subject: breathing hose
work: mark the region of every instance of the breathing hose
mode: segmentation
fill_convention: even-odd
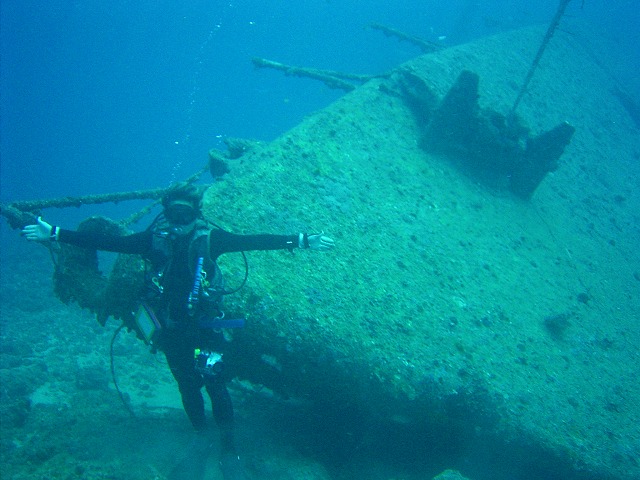
[[[110,365],[113,383],[122,402],[127,411],[128,411],[133,419],[137,418],[131,406],[130,402],[128,402],[123,393],[120,389],[117,380],[115,372],[114,357],[114,347],[115,341],[120,332],[125,326],[124,321],[115,331],[112,337],[110,344]]]

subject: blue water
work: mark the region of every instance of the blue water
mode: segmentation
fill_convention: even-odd
[[[2,50],[1,201],[117,191],[163,186],[192,173],[206,162],[209,147],[222,147],[221,138],[228,136],[271,140],[300,122],[304,116],[332,102],[343,93],[310,80],[285,77],[279,72],[254,69],[250,60],[254,55],[299,65],[364,73],[383,72],[420,53],[416,48],[365,27],[375,21],[433,41],[454,44],[500,31],[549,21],[558,5],[556,1],[479,2],[468,0],[445,2],[432,0],[394,1],[378,0],[228,1],[61,1],[2,0]],[[621,42],[638,61],[638,1],[615,0],[604,7],[599,2],[574,0],[567,11],[572,17],[584,17]]]

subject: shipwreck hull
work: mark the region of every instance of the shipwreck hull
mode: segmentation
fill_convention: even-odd
[[[631,238],[612,231],[598,219],[598,206],[585,210],[580,190],[591,189],[594,198],[603,192],[595,171],[614,180],[615,164],[593,166],[594,177],[580,175],[580,187],[571,181],[590,163],[592,130],[617,136],[616,151],[638,152],[638,140],[613,133],[619,127],[632,133],[634,127],[607,91],[607,76],[591,63],[591,56],[564,34],[558,34],[520,106],[520,116],[536,134],[569,120],[577,130],[553,177],[545,179],[531,201],[525,202],[463,174],[451,162],[420,148],[421,131],[414,112],[388,79],[374,79],[308,119],[282,137],[232,163],[229,177],[212,185],[206,197],[206,213],[237,233],[324,230],[338,242],[335,250],[326,254],[250,253],[251,275],[248,287],[228,301],[229,311],[247,316],[247,327],[234,335],[228,356],[237,374],[285,394],[317,401],[327,411],[357,410],[374,423],[405,434],[417,457],[450,448],[461,459],[472,444],[485,463],[512,475],[529,473],[530,478],[638,478],[638,385],[622,380],[638,367],[638,358],[624,339],[638,329],[638,258],[633,252],[633,220],[628,210],[615,211],[617,222]],[[507,113],[543,31],[530,28],[414,59],[400,68],[422,77],[436,95],[442,98],[464,69],[479,74],[481,102]],[[593,90],[601,91],[607,108],[588,100]],[[597,155],[613,158],[615,153],[599,142]],[[589,234],[586,223],[595,223],[600,235]],[[609,117],[608,127],[597,126],[603,115]],[[619,389],[616,401],[610,398],[612,385]],[[611,249],[611,235],[620,237]]]
[[[411,75],[428,91],[421,109],[435,108],[464,70],[479,77],[480,107],[508,113],[544,30],[535,28],[505,34],[416,58],[386,78],[371,80],[269,144],[255,146],[239,158],[228,157],[228,174],[210,186],[205,197],[205,215],[235,233],[324,231],[337,241],[332,252],[249,252],[251,275],[246,287],[226,300],[228,318],[246,317],[246,328],[234,331],[225,359],[233,373],[285,396],[310,402],[318,418],[316,428],[330,430],[344,456],[377,442],[379,451],[414,462],[460,468],[479,478],[631,479],[640,477],[640,391],[636,380],[640,363],[632,340],[639,337],[640,262],[637,255],[639,200],[628,177],[638,179],[640,167],[620,160],[640,156],[640,142],[632,120],[610,91],[608,76],[592,63],[593,54],[561,32],[555,36],[517,112],[535,137],[569,121],[576,129],[552,176],[544,177],[530,200],[516,197],[494,180],[489,184],[459,168],[455,161],[424,148],[424,121],[398,84],[396,75]],[[139,262],[122,258],[104,291],[110,306],[98,309],[102,322],[107,314],[123,318],[131,308],[131,280],[124,271],[140,268]],[[221,261],[232,282],[243,278],[243,266],[233,259]]]

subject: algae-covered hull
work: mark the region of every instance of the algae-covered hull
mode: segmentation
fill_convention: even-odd
[[[555,36],[519,108],[520,118],[534,136],[566,121],[576,130],[553,175],[545,178],[529,202],[516,198],[495,179],[488,183],[452,160],[424,149],[421,123],[393,77],[404,72],[419,77],[437,100],[443,97],[464,69],[479,75],[480,105],[507,114],[543,33],[539,28],[514,32],[424,56],[402,65],[392,77],[370,81],[276,140],[230,163],[231,173],[208,190],[205,213],[236,233],[323,231],[336,239],[337,247],[329,253],[250,253],[251,277],[246,289],[227,301],[230,311],[247,315],[247,328],[235,334],[230,356],[238,374],[281,392],[316,401],[332,412],[359,411],[374,424],[388,426],[389,432],[412,432],[410,449],[424,456],[448,449],[460,458],[472,451],[488,465],[512,475],[528,471],[549,478],[639,478],[639,388],[633,379],[640,365],[631,339],[638,338],[639,261],[636,250],[638,198],[632,187],[638,183],[638,165],[624,162],[640,152],[637,130],[610,91],[609,78],[592,60],[593,53],[561,32]]]

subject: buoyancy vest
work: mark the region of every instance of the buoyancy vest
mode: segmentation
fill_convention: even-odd
[[[222,304],[223,296],[227,293],[224,288],[224,279],[218,265],[210,255],[210,235],[212,228],[219,228],[202,219],[198,219],[191,232],[184,234],[168,223],[161,214],[150,226],[152,233],[152,250],[148,258],[145,278],[146,286],[145,300],[153,309],[163,327],[169,327],[181,322],[192,321],[188,318],[171,318],[170,310],[176,306],[170,306],[170,302],[183,302],[178,308],[182,310],[196,322],[202,318],[217,318],[223,316]],[[187,276],[178,280],[189,284],[189,289],[183,293],[185,298],[170,298],[167,291],[168,277],[177,273]],[[186,261],[188,266],[173,264],[177,261]],[[187,251],[185,256],[185,246]]]

